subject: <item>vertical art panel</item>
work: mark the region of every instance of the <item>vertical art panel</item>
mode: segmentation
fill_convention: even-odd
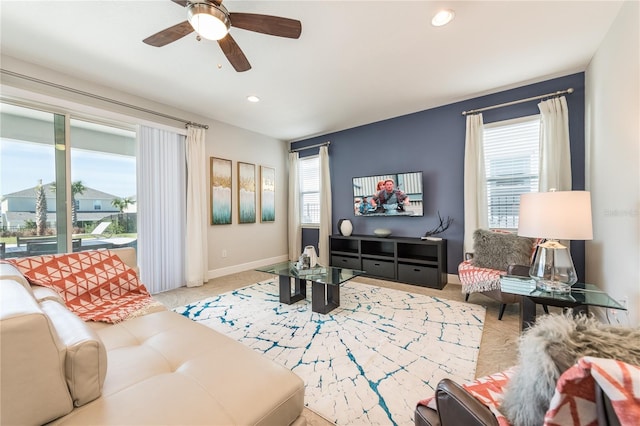
[[[213,157],[210,157],[210,164],[211,200],[211,225],[232,224],[232,161]]]
[[[255,165],[253,164],[238,162],[238,207],[239,223],[256,223],[256,188]]]
[[[270,167],[261,166],[261,222],[275,222],[275,169]]]

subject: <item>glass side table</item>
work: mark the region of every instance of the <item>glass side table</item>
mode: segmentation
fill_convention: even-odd
[[[504,281],[501,291],[504,292],[523,296],[520,305],[521,330],[524,330],[535,322],[536,314],[536,305],[540,304],[565,308],[572,308],[575,313],[583,312],[588,314],[588,307],[593,306],[611,309],[626,310],[626,308],[594,284],[578,283],[572,285],[571,292],[567,293],[550,292],[537,289],[531,289],[531,283],[532,279],[527,277],[506,276],[501,279],[501,286]],[[520,281],[521,285],[516,284]]]

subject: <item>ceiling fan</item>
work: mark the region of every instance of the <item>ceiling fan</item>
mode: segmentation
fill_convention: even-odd
[[[297,39],[301,33],[301,22],[297,20],[261,14],[245,13],[231,13],[221,4],[223,0],[206,0],[200,1],[170,0],[187,8],[187,20],[163,30],[142,40],[146,44],[157,47],[162,47],[196,31],[199,37],[217,41],[223,52],[236,71],[241,72],[249,70],[251,66],[243,52],[229,33],[230,26],[247,30],[275,36]]]

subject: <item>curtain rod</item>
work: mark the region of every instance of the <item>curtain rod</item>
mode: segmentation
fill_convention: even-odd
[[[326,142],[317,144],[303,147],[299,148],[292,149],[288,152],[296,152],[323,146],[328,146],[332,142],[328,141]]]
[[[495,105],[467,111],[463,111],[461,115],[467,115],[474,114],[488,110],[494,109],[535,100],[546,98],[555,97],[560,96],[566,94],[570,94],[574,92],[574,88],[569,88],[565,90],[547,94],[509,102]]]
[[[38,83],[77,94],[107,102],[154,115],[181,122],[185,124],[185,127],[192,126],[207,129],[210,127],[209,126],[159,112],[137,106],[109,98],[83,91],[66,86],[44,80],[39,79],[11,71],[0,68],[0,73]]]

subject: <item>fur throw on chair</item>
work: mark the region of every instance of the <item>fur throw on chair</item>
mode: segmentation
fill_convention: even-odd
[[[640,327],[632,328],[604,324],[592,317],[583,315],[573,317],[570,311],[564,314],[553,314],[538,318],[534,326],[521,335],[519,350],[519,359],[516,371],[506,388],[503,401],[500,410],[514,426],[538,426],[543,424],[545,414],[549,407],[556,383],[561,374],[584,356],[590,356],[620,360],[633,365],[640,365]]]

